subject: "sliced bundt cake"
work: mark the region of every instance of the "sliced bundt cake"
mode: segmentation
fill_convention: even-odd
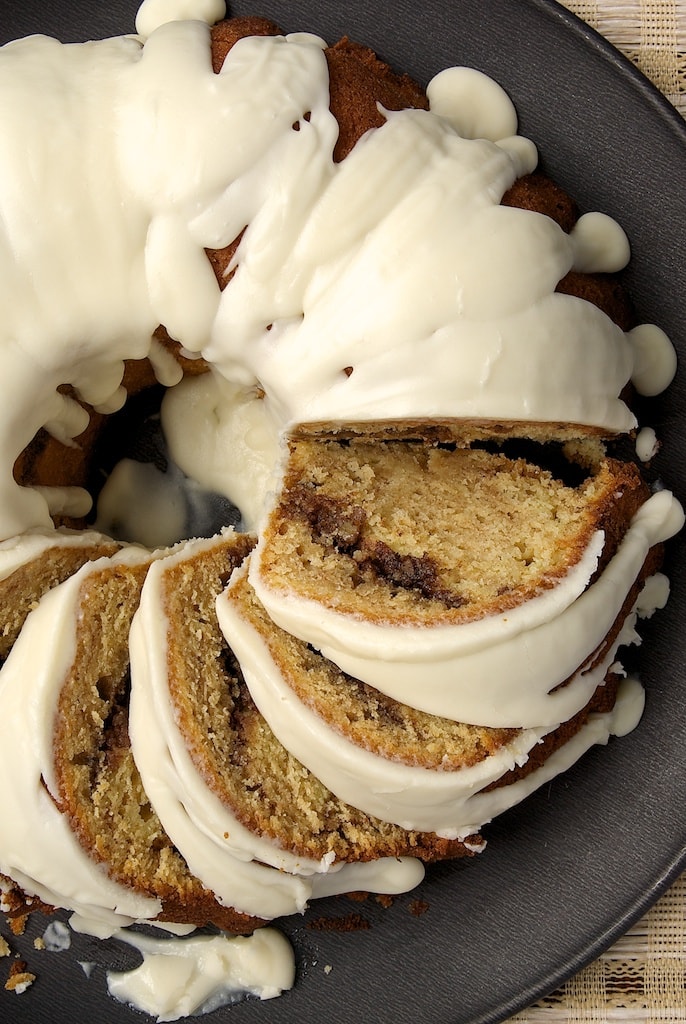
[[[421,879],[424,863],[480,850],[479,825],[622,728],[616,708],[630,704],[629,725],[637,721],[638,689],[618,684],[617,647],[632,641],[645,579],[658,565],[660,542],[681,526],[671,495],[650,493],[634,466],[607,457],[600,442],[636,429],[629,388],[657,394],[674,370],[668,339],[643,335],[613,273],[628,257],[627,237],[606,217],[600,243],[569,197],[537,172],[534,143],[517,138],[514,105],[499,92],[497,128],[464,133],[454,68],[425,91],[347,39],[330,48],[304,33],[287,36],[265,19],[177,22],[154,3],[147,8],[148,31],[57,57],[43,82],[71,98],[66,121],[83,146],[63,147],[59,175],[37,149],[26,206],[42,211],[43,234],[5,232],[10,291],[6,380],[17,395],[0,427],[12,457],[0,480],[0,537],[85,512],[91,453],[105,416],[131,390],[208,369],[227,383],[204,410],[215,455],[223,416],[234,417],[237,391],[261,405],[268,432],[232,429],[243,448],[238,472],[256,457],[269,467],[284,440],[285,476],[259,540],[231,532],[155,554],[87,540],[77,554],[45,550],[45,567],[28,558],[1,586],[7,649],[19,633],[0,680],[0,774],[13,782],[0,790],[0,816],[14,825],[0,835],[0,869],[28,894],[108,921],[170,921],[248,931],[263,919],[304,909],[311,896],[354,890],[405,892]],[[37,122],[46,107],[29,61],[13,69]],[[25,116],[9,119],[7,154],[23,152]],[[44,258],[67,224],[71,244],[63,262]],[[222,493],[233,494],[230,468],[218,458]],[[190,437],[189,476],[199,459],[197,434]],[[114,101],[117,118],[92,117]],[[27,43],[29,57],[51,41]]]

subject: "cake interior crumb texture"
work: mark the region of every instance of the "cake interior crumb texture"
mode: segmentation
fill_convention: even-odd
[[[544,462],[507,455],[503,451],[405,442],[329,442],[300,440],[292,443],[280,497],[265,530],[260,563],[261,580],[273,590],[311,598],[336,611],[377,621],[426,623],[465,622],[511,608],[550,588],[579,560],[595,530],[603,529],[607,536],[605,558],[612,552],[614,534],[625,530],[627,510],[632,512],[646,491],[636,467],[601,457],[588,467],[556,450],[556,469],[544,465],[549,456],[546,446],[530,446]]]

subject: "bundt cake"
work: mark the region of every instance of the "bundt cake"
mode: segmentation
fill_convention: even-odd
[[[37,36],[0,49],[0,91],[13,99],[0,111],[0,286],[5,400],[0,408],[0,592],[3,614],[0,685],[0,814],[14,824],[0,833],[0,871],[17,899],[70,909],[107,931],[136,921],[250,932],[266,920],[304,910],[313,897],[357,890],[399,894],[421,882],[425,864],[482,851],[481,826],[576,761],[590,746],[630,730],[641,716],[642,690],[617,661],[620,647],[636,642],[635,621],[665,603],[669,584],[659,572],[663,545],[684,524],[682,508],[668,490],[650,488],[626,447],[638,425],[632,398],[664,390],[675,371],[674,349],[658,327],[639,323],[617,275],[630,255],[623,230],[607,216],[586,212],[538,170],[534,143],[517,135],[515,107],[501,89],[474,70],[446,69],[424,89],[357,43],[292,34],[261,18],[222,19],[223,2],[166,3],[144,0],[134,34],[78,47]],[[97,532],[87,488],[98,490],[98,447],[127,396],[167,386],[158,416],[175,470],[236,505],[237,531],[217,522],[206,537],[143,545]],[[467,102],[488,89],[487,106]]]

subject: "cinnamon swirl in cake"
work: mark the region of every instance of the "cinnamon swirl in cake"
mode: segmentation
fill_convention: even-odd
[[[162,4],[146,0],[134,34],[79,46],[33,36],[0,50],[0,193],[2,401],[0,405],[0,560],[5,665],[0,676],[0,814],[14,826],[0,832],[0,871],[31,898],[115,924],[146,921],[217,925],[244,933],[267,919],[301,911],[317,896],[350,891],[403,892],[420,882],[424,864],[482,850],[481,825],[640,717],[642,690],[622,675],[620,648],[637,641],[636,621],[665,603],[669,585],[659,571],[663,545],[684,524],[681,506],[668,490],[651,488],[626,448],[639,426],[633,396],[659,394],[675,374],[674,348],[659,328],[639,322],[618,276],[630,255],[625,232],[605,214],[585,211],[538,170],[535,144],[517,134],[516,108],[500,88],[473,69],[448,68],[423,88],[348,38],[335,44],[255,18],[220,19],[222,3]],[[167,387],[159,414],[170,458],[191,481],[234,503],[239,527],[162,550],[56,527],[93,523],[88,488],[97,477],[97,443],[126,396],[153,385]]]

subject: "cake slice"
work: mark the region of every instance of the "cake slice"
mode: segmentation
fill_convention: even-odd
[[[114,553],[120,547],[116,542],[94,531],[76,532],[59,529],[55,530],[36,530],[2,542],[0,548],[0,666],[7,657],[30,611],[47,591],[67,579],[85,563]]]
[[[531,446],[515,457],[499,449],[440,447],[421,442],[303,441],[291,441],[283,482],[250,563],[249,580],[272,622],[312,647],[349,676],[371,686],[403,705],[476,727],[555,728],[583,709],[604,676],[603,664],[622,643],[631,642],[636,602],[644,581],[659,565],[663,543],[684,521],[678,503],[668,491],[651,494],[634,465],[606,458],[594,443],[569,448]]]
[[[334,612],[342,621],[425,629],[464,624],[508,611],[555,587],[584,556],[599,530],[603,532],[602,563],[609,561],[635,510],[649,493],[635,466],[606,458],[592,447],[588,465],[567,459],[563,449],[528,446],[525,457],[512,456],[496,448],[461,448],[420,442],[292,439],[281,485],[251,564],[250,580],[271,616],[285,627],[286,606],[302,602]]]
[[[463,837],[477,831],[496,814],[513,805],[578,758],[592,743],[605,742],[616,727],[612,717],[620,681],[614,657],[620,639],[633,640],[633,617],[611,647],[598,657],[595,669],[589,672],[591,692],[583,707],[558,726],[521,729],[469,725],[422,712],[404,705],[345,673],[304,642],[289,635],[272,622],[248,582],[247,565],[237,570],[216,605],[220,626],[238,659],[250,694],[282,743],[341,798],[402,827],[431,829],[444,836]],[[642,708],[642,690],[630,690],[634,725]],[[417,665],[417,684],[422,682],[422,665]]]
[[[13,825],[0,834],[0,872],[12,878],[28,897],[48,906],[67,908],[111,928],[139,920],[199,925],[211,923],[235,932],[251,931],[260,922],[223,905],[191,873],[162,828],[142,786],[128,740],[129,628],[149,565],[161,554],[130,546],[84,566],[69,579],[48,592],[29,615],[0,675],[0,773],[14,781],[0,790],[0,814]]]
[[[143,582],[155,557],[141,549],[130,548],[118,559],[109,559],[86,568],[69,585],[74,614],[73,658],[59,689],[54,720],[52,797],[85,851],[102,866],[113,881],[161,904],[155,920],[198,925],[211,923],[237,933],[252,931],[257,921],[220,905],[213,895],[193,875],[163,829],[146,794],[132,754],[127,725],[130,683],[128,638],[131,622],[138,605]]]

